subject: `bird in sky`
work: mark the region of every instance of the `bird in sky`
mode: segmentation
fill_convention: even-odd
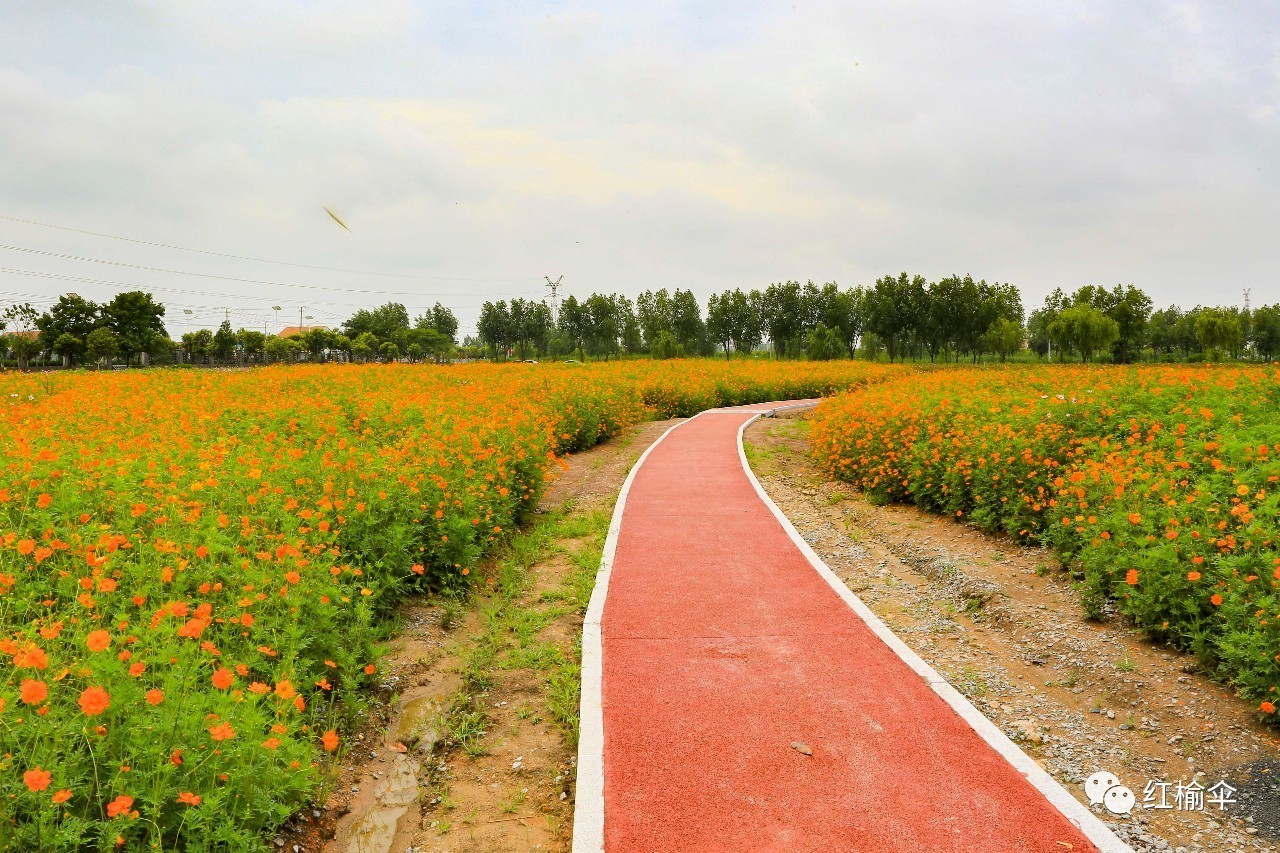
[[[326,206],[323,208],[328,215],[341,227],[349,232],[351,230],[343,220],[332,210]]]

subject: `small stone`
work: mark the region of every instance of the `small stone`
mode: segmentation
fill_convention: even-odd
[[[797,751],[807,756],[812,756],[813,754],[812,749],[805,743],[801,741],[795,741],[791,743],[791,747]]]
[[[1011,724],[1018,734],[1020,739],[1026,742],[1037,745],[1043,743],[1044,737],[1037,724],[1034,720],[1028,718],[1015,721]]]

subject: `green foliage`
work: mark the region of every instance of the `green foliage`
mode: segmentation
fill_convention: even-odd
[[[92,361],[99,364],[105,360],[109,365],[113,358],[120,353],[121,349],[120,341],[114,332],[105,327],[94,329],[87,337],[85,343],[86,356]]]
[[[1098,309],[1083,302],[1063,309],[1049,325],[1049,334],[1058,347],[1061,355],[1069,351],[1077,352],[1085,363],[1091,361],[1096,353],[1107,348],[1119,339],[1119,324]]]
[[[808,335],[806,354],[810,361],[827,361],[841,358],[846,354],[845,345],[837,331],[820,322],[814,330]]]

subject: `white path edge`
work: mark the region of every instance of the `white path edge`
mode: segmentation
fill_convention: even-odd
[[[700,413],[671,426],[644,451],[628,473],[615,504],[592,594],[584,620],[582,639],[580,723],[576,771],[575,803],[572,848],[573,853],[601,853],[604,849],[604,796],[602,679],[603,675],[601,621],[627,497],[637,473],[650,454],[671,432],[705,413]]]
[[[906,645],[831,571],[767,494],[749,466],[743,443],[744,430],[762,416],[770,417],[779,412],[816,407],[816,402],[762,408],[740,407],[731,411],[755,414],[737,430],[739,460],[755,491],[814,569],[869,628],[915,672],[992,747],[1029,781],[1046,799],[1104,853],[1134,853],[1099,820]],[[726,409],[709,409],[670,427],[646,449],[631,469],[619,493],[611,519],[594,588],[583,624],[581,676],[580,729],[576,768],[575,804],[572,853],[601,853],[604,849],[604,795],[602,682],[603,678],[601,620],[626,502],[633,480],[650,453],[674,430],[704,414]]]

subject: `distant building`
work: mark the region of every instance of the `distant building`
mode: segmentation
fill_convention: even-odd
[[[317,329],[326,329],[326,326],[312,324],[304,326],[288,326],[281,330],[276,336],[280,338],[287,338],[292,337]]]

